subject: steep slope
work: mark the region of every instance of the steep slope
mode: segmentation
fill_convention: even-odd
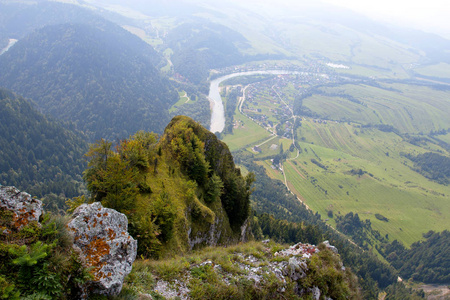
[[[154,66],[156,53],[152,48],[141,40],[116,25],[106,23],[101,26],[66,24],[46,27],[35,32],[20,41],[6,53],[0,57],[0,84],[33,99],[42,111],[62,120],[74,122],[77,128],[85,132],[93,139],[104,137],[112,139],[125,137],[140,129],[162,132],[164,124],[169,121],[168,107],[179,98],[166,79],[162,78]]]
[[[169,33],[166,40],[168,45],[174,52],[172,59],[174,66],[175,72],[181,74],[191,82],[197,84],[208,77],[210,69],[224,67],[244,62],[244,58],[236,45],[241,45],[244,49],[247,43],[246,39],[235,31],[221,25],[210,23],[194,23],[183,24],[177,27]]]
[[[66,129],[56,122],[48,119],[34,109],[28,101],[4,89],[0,89],[0,185],[13,185],[21,189],[25,189],[33,195],[41,197],[53,194],[51,199],[78,196],[82,183],[81,174],[85,166],[83,155],[87,148],[86,142],[78,135]],[[59,199],[58,206],[62,209],[63,199]]]
[[[112,208],[124,213],[129,217],[131,234],[138,238],[138,252],[143,255],[157,257],[177,253],[183,253],[191,249],[209,245],[228,244],[246,239],[248,225],[250,186],[253,180],[252,175],[242,176],[239,169],[235,167],[233,160],[227,146],[214,135],[188,117],[178,116],[170,122],[160,140],[153,134],[141,131],[126,140],[122,140],[113,151],[112,144],[103,140],[93,145],[87,155],[90,161],[84,176],[93,201],[101,201],[104,206]]]
[[[128,288],[133,288],[143,294],[149,294],[154,298],[175,299],[306,299],[362,299],[355,275],[351,273],[350,269],[344,267],[335,248],[327,243],[322,243],[317,247],[313,245],[298,243],[288,248],[276,243],[264,241],[264,242],[252,242],[226,247],[212,247],[191,253],[186,255],[160,261],[136,260],[134,268],[124,286]],[[139,282],[133,278],[147,278],[148,280]]]

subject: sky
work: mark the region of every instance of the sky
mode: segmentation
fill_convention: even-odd
[[[450,39],[450,0],[359,0],[321,0],[324,2],[348,8],[357,12],[365,14],[374,19],[388,22],[393,24],[421,29],[425,31],[437,33]]]

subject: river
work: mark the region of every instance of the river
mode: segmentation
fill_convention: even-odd
[[[309,73],[304,72],[281,70],[268,70],[264,71],[253,71],[234,73],[220,77],[211,81],[210,85],[209,98],[211,105],[212,114],[211,115],[211,121],[210,132],[222,132],[225,126],[225,116],[224,107],[222,99],[220,95],[219,88],[220,83],[228,79],[241,76],[258,75],[272,75],[295,74],[300,74],[304,75]]]

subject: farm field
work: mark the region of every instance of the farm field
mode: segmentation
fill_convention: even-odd
[[[237,125],[233,130],[233,134],[225,135],[222,140],[226,143],[231,151],[235,151],[239,149],[245,148],[263,141],[271,136],[271,135],[268,131],[264,129],[247,117],[237,112],[234,118]]]
[[[349,84],[313,89],[313,95],[303,100],[303,105],[321,117],[318,118],[302,118],[301,126],[296,127],[297,141],[302,151],[297,158],[297,151],[290,152],[291,138],[272,135],[261,126],[271,121],[273,128],[283,120],[290,127],[291,113],[284,103],[292,107],[296,92],[307,89],[308,85],[289,82],[280,77],[277,83],[267,82],[259,85],[254,89],[247,89],[247,98],[242,111],[256,119],[250,119],[236,110],[234,134],[222,137],[232,151],[244,150],[252,154],[258,164],[264,167],[269,177],[285,182],[284,175],[289,189],[314,211],[319,213],[331,226],[336,226],[334,217],[352,212],[358,214],[362,220],[369,219],[373,229],[378,230],[382,236],[388,235],[390,241],[396,239],[408,246],[423,238],[422,234],[430,230],[441,231],[450,228],[450,187],[429,180],[414,170],[415,165],[404,154],[416,155],[431,151],[448,155],[448,151],[430,140],[423,140],[417,145],[409,143],[403,133],[409,133],[411,138],[424,136],[418,133],[450,128],[448,97],[450,92],[427,87],[395,83],[381,83],[373,85],[359,84]],[[287,155],[282,171],[272,165],[271,159],[280,152],[280,144]],[[381,125],[390,125],[397,130],[395,134],[392,129],[383,131],[364,124]],[[434,137],[448,143],[448,134]],[[388,222],[376,218],[376,213],[386,217]]]
[[[266,172],[270,178],[282,181],[284,181],[284,179],[283,175],[280,170],[272,168],[272,163],[270,160],[267,160],[263,161],[257,161],[256,163],[259,165],[263,166],[266,170]]]
[[[375,66],[366,66],[368,65],[363,66],[354,64],[348,64],[349,69],[335,69],[336,72],[343,74],[348,74],[357,75],[375,78],[399,78],[404,79],[409,78],[409,74],[402,67],[398,66],[391,66],[391,69],[387,69],[379,68]]]
[[[440,64],[431,65],[414,69],[415,72],[421,75],[422,75],[441,78],[450,78],[450,65],[446,63],[438,63]]]
[[[445,134],[447,135],[440,135],[436,136],[436,138],[449,144],[450,144],[450,133]]]
[[[427,87],[402,84],[383,84],[378,87],[363,85],[348,84],[335,87],[320,88],[324,94],[316,94],[303,100],[303,105],[310,109],[321,117],[327,119],[358,122],[364,124],[384,124],[391,125],[403,133],[427,133],[431,131],[450,127],[450,121],[448,117],[450,110],[448,103],[450,92],[437,90]],[[348,100],[346,96],[352,97]],[[352,99],[361,102],[357,103]]]
[[[299,136],[305,137],[305,142],[299,143],[303,151],[297,159],[285,161],[284,165],[289,188],[312,209],[319,212],[324,220],[331,209],[334,215],[344,215],[350,212],[358,213],[361,219],[370,219],[372,227],[384,235],[388,233],[390,240],[397,239],[408,245],[422,238],[422,234],[430,230],[441,231],[450,227],[450,188],[428,180],[411,169],[413,163],[400,156],[400,152],[415,153],[423,153],[423,149],[407,143],[393,133],[386,133],[373,129],[363,131],[349,124],[318,124],[309,120],[303,122]],[[376,212],[388,218],[388,222],[381,221],[374,217]],[[326,169],[313,163],[312,158],[321,163]],[[333,219],[329,218],[330,225],[335,225]],[[357,174],[361,168],[361,175]]]

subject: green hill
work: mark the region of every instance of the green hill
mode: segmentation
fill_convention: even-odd
[[[178,116],[171,121],[159,141],[153,133],[139,132],[128,139],[122,141],[113,149],[111,144],[103,140],[93,145],[87,155],[90,161],[84,176],[93,201],[101,201],[103,205],[121,211],[129,216],[131,233],[138,238],[138,252],[144,255],[157,257],[187,251],[201,246],[233,243],[245,237],[246,226],[242,227],[249,214],[249,199],[252,176],[243,177],[235,165],[227,146],[214,135],[189,118]]]
[[[7,90],[0,89],[0,184],[5,185],[13,185],[30,193],[35,196],[48,198],[61,209],[64,205],[64,198],[77,196],[83,189],[81,174],[85,166],[83,155],[88,146],[81,136],[66,129],[59,123],[48,119],[34,109],[31,103]]]
[[[113,139],[125,137],[139,130],[162,132],[164,126],[169,120],[168,110],[172,104],[178,100],[178,94],[172,89],[168,81],[161,76],[154,66],[159,57],[151,47],[135,36],[112,24],[101,26],[63,24],[46,27],[35,32],[20,41],[6,53],[0,57],[0,84],[27,97],[32,98],[43,112],[65,121],[73,122],[79,130],[83,131],[93,140],[103,137]]]

